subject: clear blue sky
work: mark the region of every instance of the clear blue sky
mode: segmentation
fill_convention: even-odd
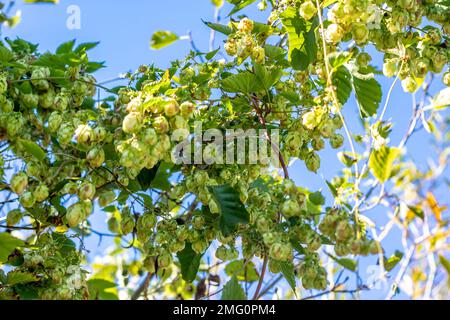
[[[201,19],[212,21],[213,8],[209,0],[134,0],[130,1],[82,0],[61,0],[58,5],[25,5],[19,0],[14,8],[22,10],[22,22],[14,29],[3,28],[3,36],[14,37],[19,36],[31,42],[38,43],[41,51],[53,50],[63,42],[76,38],[78,42],[101,41],[100,45],[90,53],[90,58],[96,60],[106,60],[107,67],[97,72],[96,77],[100,82],[117,77],[119,74],[136,69],[139,65],[154,63],[161,67],[167,67],[170,61],[184,56],[191,49],[188,41],[179,41],[168,47],[158,51],[150,50],[149,43],[152,33],[158,30],[169,30],[183,36],[190,29],[197,47],[204,52],[208,52],[209,29],[202,23]],[[306,171],[303,164],[297,163],[290,168],[291,175],[298,184],[313,189],[326,188],[322,176],[326,179],[331,179],[341,168],[334,151],[321,151],[322,165],[317,176]],[[411,97],[402,93],[399,83],[394,91],[385,119],[391,118],[395,119],[392,140],[394,144],[398,143],[406,130],[411,112]],[[421,132],[414,136],[414,143],[408,145],[408,152],[422,167],[426,167],[426,159],[431,153],[429,136]],[[352,132],[362,132],[354,99],[343,108]],[[70,5],[77,5],[81,10],[81,30],[72,30],[66,29],[66,21],[69,16],[66,11]],[[398,234],[394,233],[387,240],[385,244],[388,254],[401,248]],[[380,223],[386,222],[386,216],[382,210],[374,210],[368,217]],[[259,13],[253,5],[247,12],[251,18],[257,17],[262,21],[268,13]],[[384,98],[393,79],[380,79],[383,86]],[[92,253],[100,253],[103,246],[95,249],[97,239],[92,239]],[[365,259],[363,266],[376,263],[376,258]],[[377,298],[381,295],[375,291],[365,297]],[[228,4],[222,11],[228,13],[231,8]],[[216,47],[222,42],[223,38],[216,39]],[[439,196],[448,198],[448,194],[443,193]],[[376,62],[380,62],[381,57],[377,57]]]

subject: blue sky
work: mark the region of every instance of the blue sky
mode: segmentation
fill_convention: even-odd
[[[209,28],[204,25],[201,19],[212,21],[214,9],[209,0],[132,0],[128,1],[84,0],[61,0],[58,5],[25,5],[19,0],[14,10],[20,9],[22,13],[22,22],[14,29],[4,28],[2,36],[14,37],[19,36],[31,42],[38,43],[41,51],[54,50],[63,42],[76,38],[78,42],[101,41],[100,45],[90,53],[91,60],[105,60],[108,67],[97,72],[96,77],[100,82],[115,78],[122,73],[134,70],[140,65],[154,63],[161,67],[166,67],[171,60],[184,57],[191,49],[188,41],[179,41],[168,47],[158,51],[150,50],[149,43],[152,33],[158,30],[170,30],[181,36],[191,31],[195,42],[200,51],[208,52]],[[322,160],[322,166],[317,175],[308,172],[300,162],[295,164],[289,169],[293,178],[299,185],[316,190],[321,188],[326,189],[324,179],[331,179],[341,167],[334,151],[325,151],[320,153]],[[395,118],[392,143],[397,145],[406,130],[411,113],[411,97],[404,94],[399,83],[394,90],[385,118]],[[408,152],[420,166],[425,167],[427,159],[430,155],[430,137],[422,131],[414,136],[414,143],[408,145]],[[358,117],[357,107],[353,100],[343,108],[352,132],[361,132],[361,126]],[[81,11],[81,30],[71,30],[66,27],[66,22],[69,16],[66,11],[70,5],[78,5]],[[385,242],[388,255],[400,246],[398,234],[394,233]],[[367,215],[373,220],[381,223],[387,221],[383,210],[375,210]],[[267,16],[267,12],[260,13],[252,5],[252,9],[245,11],[250,17],[262,20]],[[383,87],[384,98],[393,79],[379,79]],[[376,259],[368,258],[364,264],[374,264]],[[216,47],[222,43],[223,38],[216,39]],[[103,246],[97,249],[91,248],[93,253],[100,252]],[[377,298],[376,292],[366,296],[370,298]],[[226,13],[231,9],[228,4],[222,11]],[[378,64],[382,58],[378,56],[375,60]],[[93,239],[92,243],[95,248],[97,239]],[[443,192],[442,197],[449,196]]]

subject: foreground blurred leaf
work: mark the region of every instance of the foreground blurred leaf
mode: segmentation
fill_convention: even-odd
[[[152,49],[160,49],[169,45],[178,40],[179,38],[177,35],[169,31],[156,31],[152,36],[151,40],[150,45]]]

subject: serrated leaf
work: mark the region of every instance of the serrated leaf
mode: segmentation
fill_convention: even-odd
[[[281,270],[281,271],[283,275],[293,291],[294,291],[295,294],[296,286],[296,281],[294,269],[294,266],[292,262],[282,262],[281,264],[280,262]]]
[[[226,184],[221,186],[208,187],[213,197],[216,201],[219,207],[220,214],[219,223],[219,227],[223,235],[227,236],[233,233],[236,229],[239,224],[249,224],[249,214],[245,207],[242,203],[240,199],[239,194],[230,186]]]
[[[16,248],[24,245],[23,241],[19,239],[14,237],[8,233],[0,233],[0,263],[3,263],[7,261],[9,256]]]
[[[210,60],[219,52],[220,48],[217,49],[206,54],[205,57],[208,60]]]
[[[94,278],[87,281],[88,288],[89,294],[89,298],[92,300],[118,300],[118,295],[114,292],[118,290],[116,290],[117,284],[104,279],[98,279]]]
[[[226,25],[204,21],[203,22],[204,24],[210,28],[216,31],[225,35],[229,35],[233,33],[233,29],[230,27]]]
[[[221,81],[221,86],[224,91],[234,93],[240,92],[246,94],[256,91],[256,76],[249,72],[240,72],[240,73],[229,76]]]
[[[12,286],[19,284],[24,284],[32,282],[35,282],[39,280],[34,274],[26,272],[18,271],[12,271],[7,274],[7,277],[6,281],[7,285]]]
[[[340,265],[346,269],[351,271],[355,272],[357,268],[357,262],[351,259],[347,258],[339,258],[334,256],[330,254],[326,254],[330,257]]]
[[[325,203],[325,199],[321,192],[319,191],[315,192],[308,195],[309,201],[311,201],[312,204],[317,205],[324,205]]]
[[[198,272],[202,255],[203,254],[197,254],[192,248],[191,243],[186,243],[185,248],[181,251],[176,254],[180,263],[182,276],[183,280],[190,282],[194,281]]]
[[[44,150],[36,143],[32,141],[22,139],[21,138],[20,143],[27,153],[34,157],[39,161],[43,161],[46,157],[46,154]]]
[[[233,276],[224,286],[223,288],[221,300],[247,300],[247,298],[243,289],[239,283],[236,277],[237,276]]]
[[[391,175],[393,164],[396,159],[400,153],[400,150],[396,148],[392,148],[385,146],[383,146],[377,150],[373,150],[370,156],[369,161],[369,167],[373,175],[383,184]]]
[[[403,257],[403,253],[396,251],[391,257],[387,259],[385,257],[384,266],[385,270],[389,272],[390,271],[394,269],[396,265],[400,262]]]
[[[172,32],[168,31],[157,31],[152,35],[150,45],[152,49],[156,49],[157,50],[167,46],[178,40],[179,38],[177,35]]]
[[[278,68],[269,70],[264,66],[257,64],[253,67],[255,68],[255,72],[256,78],[259,84],[258,86],[261,86],[265,91],[269,91],[272,87],[275,84],[279,81],[282,75],[282,70]]]
[[[332,74],[332,85],[336,88],[336,92],[337,98],[340,104],[343,105],[347,102],[351,94],[352,88],[352,78],[350,73],[346,67],[340,65]]]
[[[241,0],[237,2],[234,7],[228,15],[228,17],[240,11],[251,4],[255,2],[257,0]]]
[[[69,53],[73,51],[73,48],[75,44],[75,40],[70,40],[60,45],[56,50],[56,54],[64,54]]]
[[[296,70],[305,70],[309,64],[316,60],[317,46],[315,36],[315,30],[318,25],[318,21],[316,18],[311,21],[306,21],[300,17],[298,10],[294,7],[289,7],[281,14],[281,20],[287,32],[289,45],[288,58],[292,66]]]
[[[100,42],[85,42],[87,43],[82,43],[75,48],[74,52],[79,53],[87,51],[92,49],[96,47]]]
[[[0,46],[0,62],[6,63],[11,61],[13,57],[13,53],[10,50],[3,46]]]
[[[259,279],[259,275],[253,262],[249,261],[244,268],[245,261],[243,260],[236,260],[236,261],[229,262],[225,268],[225,273],[229,276],[236,276],[238,281],[244,281],[253,282],[258,280]]]
[[[333,68],[335,70],[346,63],[352,59],[353,53],[346,51],[342,51],[340,52],[336,52],[330,53],[327,57],[328,59],[330,64]]]
[[[361,117],[363,118],[372,116],[376,114],[382,99],[382,91],[381,86],[376,79],[372,77],[364,78],[353,75],[353,85],[360,112]]]

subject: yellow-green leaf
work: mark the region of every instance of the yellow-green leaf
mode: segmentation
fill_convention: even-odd
[[[39,161],[43,161],[46,157],[46,154],[44,150],[36,143],[32,141],[22,139],[20,142],[23,147],[27,152],[28,153],[34,157]]]
[[[396,148],[392,148],[384,146],[377,150],[373,150],[369,160],[369,167],[373,175],[383,184],[391,176],[393,163],[400,154],[400,150]]]
[[[152,49],[160,49],[169,45],[178,40],[179,38],[177,35],[169,31],[156,31],[152,36],[151,40],[150,45]]]

